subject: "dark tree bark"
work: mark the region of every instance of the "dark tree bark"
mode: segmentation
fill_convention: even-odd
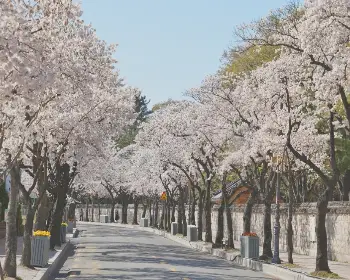
[[[98,206],[98,216],[100,220],[101,213],[101,209],[100,200],[97,196]]]
[[[17,206],[17,197],[19,189],[20,179],[20,170],[18,164],[16,164],[10,169],[11,183],[11,187],[9,196],[9,200],[7,216],[5,249],[6,247],[5,253],[4,272],[7,277],[11,277],[15,278],[17,270],[16,258],[17,246],[17,230],[16,226]]]
[[[49,230],[51,234],[50,241],[50,249],[53,250],[55,246],[61,246],[61,239],[60,235],[63,212],[65,204],[65,195],[63,191],[60,191],[57,196],[51,222],[50,228]]]
[[[175,222],[175,218],[176,204],[174,200],[172,203],[171,221],[171,222]]]
[[[233,234],[233,230],[232,217],[231,210],[228,197],[229,195],[227,191],[227,173],[224,173],[222,180],[222,193],[223,205],[226,216],[227,229],[228,235],[228,242],[227,247],[230,248],[234,248]]]
[[[39,206],[42,200],[44,194],[46,194],[46,188],[39,186],[38,188],[39,192],[39,196],[33,206],[30,196],[32,192],[36,186],[39,179],[43,180],[42,159],[40,154],[42,145],[36,144],[33,147],[33,170],[32,174],[33,178],[33,182],[31,186],[28,190],[20,183],[19,186],[21,192],[27,209],[26,219],[24,227],[23,243],[23,247],[21,261],[22,266],[30,266],[31,254],[31,241],[34,224],[34,219],[35,213]],[[41,223],[46,221],[40,221]],[[44,160],[46,163],[46,158]]]
[[[46,191],[43,195],[43,197],[37,211],[36,217],[35,230],[45,230],[48,228],[46,227],[48,216],[49,216],[48,197],[46,193]]]
[[[250,232],[251,230],[251,219],[252,211],[255,201],[256,196],[257,194],[257,190],[254,188],[247,201],[244,212],[243,220],[243,224],[244,232]]]
[[[186,216],[185,209],[185,205],[183,204],[182,218],[182,222],[183,236],[187,236],[187,225]]]
[[[153,224],[152,209],[152,203],[150,200],[149,207],[149,219],[150,223],[149,221],[149,226],[151,226],[152,228]]]
[[[158,227],[158,221],[159,209],[159,205],[158,198],[155,203],[155,211],[154,218],[155,216],[154,221],[154,227]]]
[[[115,206],[116,204],[114,200],[113,200],[111,204],[111,208],[110,219],[111,223],[114,223],[115,221]]]
[[[166,217],[167,217],[166,229],[169,233],[171,229],[171,205],[168,201],[167,205],[167,209],[166,213],[167,213]]]
[[[31,207],[30,202],[26,204],[28,211],[26,215],[26,220],[24,228],[23,243],[23,247],[21,259],[21,264],[24,266],[30,266],[31,256],[31,240],[33,229],[33,224],[35,213],[34,209]]]
[[[91,222],[94,222],[94,196],[91,196]]]
[[[266,199],[264,203],[264,233],[263,252],[263,256],[269,257],[273,258],[271,257],[273,256],[271,247],[272,243],[272,238],[271,219],[271,200],[267,199]]]
[[[224,206],[222,202],[218,209],[217,227],[217,232],[215,241],[215,245],[217,246],[221,246],[223,238],[224,238]]]
[[[53,250],[55,246],[61,246],[61,228],[62,218],[66,202],[66,198],[71,180],[70,168],[69,164],[65,163],[62,165],[56,162],[56,181],[57,185],[54,192],[55,192],[56,198],[55,205],[53,213],[49,230],[51,234],[50,241],[50,249]],[[73,169],[75,171],[75,165]]]
[[[89,220],[89,203],[88,199],[86,199],[86,203],[85,216],[85,221],[88,222]]]
[[[225,208],[226,216],[227,225],[228,235],[228,248],[234,248],[233,231],[233,224],[231,211],[230,207],[226,206]]]
[[[159,228],[161,229],[165,229],[165,210],[166,212],[165,207],[165,203],[164,201],[162,207],[162,211],[161,215]]]
[[[349,201],[350,182],[350,169],[347,169],[344,175],[342,186],[342,201]]]
[[[291,185],[289,185],[289,189],[288,191],[289,195],[288,212],[287,231],[287,246],[288,258],[288,262],[291,264],[293,264],[293,229],[292,225],[293,215],[293,189]]]
[[[143,207],[142,218],[145,218],[146,216],[147,208],[147,204],[144,204],[143,202]]]
[[[167,230],[168,220],[168,213],[167,208],[168,210],[167,202],[165,202],[164,207],[164,230]]]
[[[289,120],[289,128],[287,136],[287,147],[297,159],[308,165],[322,180],[324,182],[326,189],[319,197],[317,204],[316,227],[317,252],[316,255],[316,272],[321,271],[330,272],[328,261],[328,255],[327,251],[328,247],[327,242],[327,235],[325,222],[326,220],[326,215],[328,211],[328,202],[332,199],[334,188],[339,179],[339,171],[337,167],[335,149],[335,137],[333,121],[334,121],[334,114],[330,105],[329,120],[329,142],[330,164],[332,171],[332,175],[330,176],[326,175],[310,158],[298,152],[291,143],[291,136],[293,129],[296,124]]]
[[[46,230],[46,222],[48,218],[49,209],[48,204],[48,197],[46,192],[48,185],[47,168],[47,160],[46,156],[47,152],[47,147],[44,147],[44,159],[41,158],[41,154],[43,147],[43,143],[34,143],[33,146],[33,155],[32,159],[33,165],[33,174],[38,175],[37,186],[38,191],[42,197],[38,209],[34,209],[36,212],[35,230]],[[41,161],[43,165],[43,168],[40,168]]]
[[[316,259],[316,271],[325,271],[330,272],[330,270],[328,264],[328,245],[326,229],[325,223],[328,210],[328,201],[324,195],[323,197],[318,200],[317,204],[316,227],[317,252]]]
[[[179,193],[178,210],[177,222],[178,226],[178,232],[179,234],[183,234],[184,232],[184,216],[186,216],[182,213],[185,212],[184,197],[184,189],[180,187],[179,189]]]
[[[123,199],[122,206],[122,224],[127,224],[127,213],[128,205],[128,201],[127,199]]]
[[[188,221],[189,225],[192,225],[192,201],[194,198],[193,199],[194,191],[192,196],[191,194],[192,190],[190,188],[188,198]]]
[[[196,207],[197,203],[196,202],[195,190],[196,189],[192,188],[192,194],[193,192],[192,199],[193,197],[192,202],[190,216],[191,221],[191,225],[196,225],[195,215]]]
[[[199,189],[198,190],[199,194],[198,205],[198,240],[203,240],[203,235],[202,237],[203,229],[203,216],[205,192],[203,190]]]
[[[205,242],[209,242],[211,243],[213,242],[212,237],[211,217],[211,212],[212,208],[211,201],[211,181],[207,179],[206,194],[206,202],[205,206],[206,206],[205,216],[206,222],[205,226],[206,230],[205,235]]]
[[[137,225],[138,225],[138,207],[139,203],[137,199],[134,199],[134,207],[133,220],[132,224]]]

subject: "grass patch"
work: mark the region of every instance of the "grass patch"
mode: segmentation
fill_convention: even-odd
[[[283,266],[281,267],[292,268],[300,268],[302,267],[296,264],[285,263],[281,265]]]
[[[317,272],[313,272],[309,274],[312,276],[319,277],[329,279],[341,279],[343,278],[339,276],[339,275],[335,273],[331,273],[324,271],[321,271]]]

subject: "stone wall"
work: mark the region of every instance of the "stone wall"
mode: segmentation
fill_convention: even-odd
[[[331,202],[329,206],[329,212],[327,215],[326,226],[328,237],[328,245],[329,259],[345,262],[350,262],[350,202]],[[316,216],[316,203],[306,203],[294,208],[293,227],[294,253],[303,254],[312,256],[316,256],[316,236],[315,232],[316,224],[315,220]],[[234,239],[238,241],[243,231],[243,216],[244,206],[235,206],[231,209],[233,221],[233,225]],[[261,246],[263,241],[263,205],[256,205],[253,210],[251,230],[260,236]],[[286,251],[287,217],[287,205],[281,204],[281,215],[280,222],[281,226],[280,235],[280,249]],[[212,208],[212,224],[213,242],[215,240],[217,229],[217,205]],[[133,205],[129,205],[128,210],[128,223],[132,224],[133,214]],[[103,205],[101,208],[101,214],[110,214],[110,207]],[[143,209],[141,204],[138,211],[138,223],[140,220]],[[98,210],[96,206],[94,213],[94,220],[98,222]],[[227,237],[226,219],[224,214],[224,233]],[[274,204],[272,207],[272,227],[274,224]],[[119,204],[116,209],[121,217],[121,207]],[[205,229],[205,220],[203,216],[203,232]],[[75,215],[79,218],[79,206]],[[186,217],[188,217],[188,209],[186,209]],[[196,225],[198,223],[196,210]],[[83,209],[85,216],[85,207]],[[91,207],[89,210],[91,216]],[[148,210],[146,216],[148,217]]]

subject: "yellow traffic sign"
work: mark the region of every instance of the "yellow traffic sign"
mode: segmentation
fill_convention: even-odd
[[[163,192],[160,197],[161,200],[165,201],[167,198],[166,192]]]

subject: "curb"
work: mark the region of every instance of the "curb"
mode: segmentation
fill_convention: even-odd
[[[33,280],[49,280],[51,275],[56,272],[56,271],[62,263],[62,262],[66,256],[66,255],[73,247],[72,243],[69,241],[68,240],[65,246],[54,261],[53,262],[47,269],[46,271],[40,271]]]
[[[162,230],[157,229],[148,227],[141,227],[137,225],[122,224],[116,223],[106,223],[90,222],[81,223],[83,224],[100,225],[130,228],[157,234],[171,240],[198,251],[204,252],[219,258],[227,260],[238,266],[243,267],[255,271],[260,271],[270,276],[277,277],[278,279],[291,280],[310,280],[321,279],[323,278],[313,277],[308,275],[301,272],[294,271],[287,268],[283,268],[273,264],[269,264],[257,261],[251,259],[243,258],[239,255],[234,256],[234,255],[223,251],[219,249],[215,249],[204,245],[197,242],[190,242],[182,238],[177,237],[170,234]]]

